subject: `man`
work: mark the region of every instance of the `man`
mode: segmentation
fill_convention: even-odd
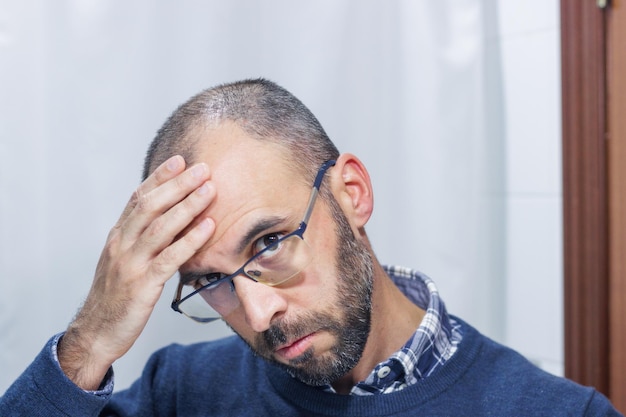
[[[461,319],[448,315],[433,282],[421,273],[398,267],[383,267],[375,257],[364,229],[373,209],[372,187],[365,167],[355,155],[339,153],[309,110],[288,92],[267,80],[248,80],[207,89],[177,109],[157,134],[145,161],[144,178],[108,237],[89,296],[66,332],[51,339],[33,363],[0,400],[0,415],[91,416],[371,416],[532,415],[603,416],[620,415],[600,393],[542,372],[514,352],[487,339]],[[113,395],[112,366],[138,339],[167,281],[178,269],[181,278],[172,308],[199,322],[222,319],[238,334],[218,341],[187,346],[172,345],[152,355],[141,378],[128,390]]]

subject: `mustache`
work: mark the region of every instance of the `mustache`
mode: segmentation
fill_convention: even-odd
[[[265,331],[260,335],[262,339],[264,347],[269,350],[274,351],[277,347],[287,343],[288,340],[286,331],[278,325],[272,325],[269,329]]]

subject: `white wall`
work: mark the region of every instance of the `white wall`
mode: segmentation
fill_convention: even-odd
[[[290,0],[181,1],[177,2],[128,1],[123,4],[94,0],[70,0],[54,3],[43,0],[11,0],[0,3],[0,164],[0,367],[0,392],[4,391],[53,333],[63,330],[87,293],[98,256],[108,232],[139,179],[143,155],[156,130],[176,105],[206,86],[247,77],[266,76],[289,88],[314,111],[342,151],[357,153],[370,169],[376,196],[375,213],[367,229],[381,261],[416,267],[434,278],[449,309],[496,339],[511,345],[547,369],[559,373],[562,366],[561,261],[558,1],[466,0],[385,0],[294,2]],[[124,387],[137,376],[148,354],[163,344],[211,339],[226,333],[224,326],[200,326],[168,310],[174,289],[172,280],[143,335],[127,356],[116,364],[118,387]]]
[[[561,134],[560,18],[558,1],[533,0],[519,1],[499,0],[499,30],[494,40],[501,52],[505,116],[506,158],[506,243],[507,309],[505,341],[548,370],[557,374],[563,374],[562,231]]]

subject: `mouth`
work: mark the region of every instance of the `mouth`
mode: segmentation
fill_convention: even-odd
[[[280,358],[289,361],[293,360],[303,354],[312,347],[313,340],[315,333],[310,333],[310,334],[280,346],[275,350],[275,355]]]

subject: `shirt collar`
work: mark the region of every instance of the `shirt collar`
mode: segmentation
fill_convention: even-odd
[[[384,266],[385,271],[398,287],[412,302],[425,311],[425,316],[416,331],[401,349],[393,354],[386,360],[378,364],[364,381],[359,382],[351,391],[351,395],[368,395],[380,393],[388,393],[400,390],[430,375],[453,356],[462,337],[461,327],[459,323],[449,316],[435,284],[431,279],[421,272],[398,266]],[[335,392],[331,385],[322,387],[326,392]]]

